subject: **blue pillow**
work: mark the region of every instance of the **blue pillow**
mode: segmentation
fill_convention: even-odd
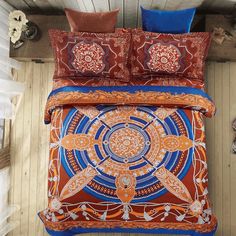
[[[142,17],[142,27],[144,31],[154,32],[159,33],[171,33],[175,34],[186,33],[190,32],[191,25],[195,14],[196,8],[187,9],[183,10],[168,11],[160,10],[148,10],[141,7]]]

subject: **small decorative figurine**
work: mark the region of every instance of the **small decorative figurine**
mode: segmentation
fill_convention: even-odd
[[[212,38],[217,44],[222,45],[225,40],[231,40],[233,39],[233,35],[229,32],[220,27],[217,28],[216,26],[213,30],[213,35],[212,33],[213,37]]]

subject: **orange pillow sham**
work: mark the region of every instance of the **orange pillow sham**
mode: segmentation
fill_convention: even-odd
[[[65,8],[65,12],[72,32],[83,32],[104,33],[111,33],[115,32],[115,26],[117,21],[117,17],[119,12],[119,9],[107,12],[84,12],[76,11],[71,9]]]

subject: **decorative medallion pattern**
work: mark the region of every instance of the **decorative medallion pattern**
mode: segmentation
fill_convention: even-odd
[[[109,146],[112,152],[116,155],[123,158],[131,158],[140,154],[141,151],[144,147],[144,138],[140,132],[134,129],[127,127],[116,130],[114,133],[112,133],[109,139]]]
[[[96,79],[100,79],[109,78],[110,80],[129,81],[130,73],[127,66],[129,49],[130,47],[131,33],[129,29],[116,29],[115,33],[100,33],[78,32],[69,32],[51,29],[53,30],[49,30],[49,34],[55,58],[55,70],[54,77],[55,79],[61,77],[65,78],[72,77],[88,77],[92,78],[97,77]]]
[[[205,61],[211,39],[211,34],[208,32],[197,32],[185,34],[166,34],[150,32],[146,32],[139,29],[133,29],[133,52],[131,58],[131,71],[132,75],[143,78],[144,75],[149,76],[157,76],[162,77],[163,75],[177,77],[184,77],[194,81],[196,78],[200,81],[204,81],[204,69]]]
[[[148,50],[148,51],[150,58],[149,62],[147,62],[147,66],[152,70],[157,72],[160,71],[164,71],[169,73],[173,73],[178,71],[180,67],[179,62],[181,55],[180,50],[179,52],[178,48],[171,44],[167,45],[162,44],[160,43],[156,43],[151,46]]]
[[[82,73],[91,72],[92,72],[96,74],[100,73],[104,70],[105,66],[103,62],[103,58],[105,54],[104,50],[101,46],[94,42],[87,43],[82,41],[78,43],[73,47],[72,52],[74,55],[74,60],[72,63],[73,67]]]

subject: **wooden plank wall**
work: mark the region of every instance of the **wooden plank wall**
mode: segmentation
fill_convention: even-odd
[[[45,102],[51,86],[51,80],[54,66],[52,63],[38,64],[29,62],[22,64],[22,68],[19,72],[14,71],[14,76],[20,81],[25,81],[27,86],[21,106],[11,130],[11,153],[12,157],[11,180],[10,203],[19,205],[22,209],[14,215],[11,219],[20,221],[20,226],[8,235],[12,236],[43,236],[47,235],[44,231],[43,226],[37,216],[37,212],[45,208],[46,204],[47,184],[48,134],[49,136],[49,127],[43,124],[43,114]],[[231,153],[230,149],[234,134],[231,128],[231,122],[236,116],[236,63],[218,63],[210,62],[207,67],[208,89],[209,93],[215,101],[218,109],[215,118],[206,120],[207,146],[208,147],[209,185],[210,196],[213,203],[213,209],[217,216],[219,221],[219,228],[216,236],[236,236],[236,197],[236,156]],[[105,234],[88,234],[86,235],[100,236]],[[122,234],[113,234],[112,235],[121,236]]]
[[[117,27],[137,27],[141,26],[141,15],[140,6],[149,9],[162,9],[169,10],[184,9],[188,8],[197,7],[202,12],[207,13],[228,14],[232,14],[235,7],[235,0],[187,0],[135,0],[69,0],[14,0],[0,0],[1,4],[4,4],[4,1],[8,2],[13,8],[22,10],[28,14],[64,14],[64,7],[87,12],[92,12],[109,11],[113,9],[119,8],[120,10],[118,17]]]
[[[16,0],[18,1],[12,0],[4,0],[9,4],[17,9],[22,9],[28,11],[31,9],[38,10],[38,11],[48,9],[63,10],[64,7],[74,8],[83,11],[106,11],[111,10],[113,5],[117,2],[117,4],[128,5],[132,4],[132,9],[135,11],[134,5],[140,5],[140,4],[144,6],[148,4],[149,5],[154,3],[157,7],[166,7],[166,9],[178,9],[189,8],[195,6],[199,6],[204,0],[191,0],[187,1],[183,0],[134,0],[130,1],[122,0],[36,0]],[[207,2],[209,2],[208,5],[217,5],[220,0],[205,0]],[[230,4],[230,1],[226,1],[226,5]]]
[[[9,4],[17,9],[23,10],[27,13],[40,14],[51,13],[58,14],[62,14],[65,7],[70,8],[77,10],[90,12],[94,12],[109,11],[113,9],[120,8],[118,23],[118,27],[135,27],[140,25],[140,5],[146,8],[171,10],[178,9],[182,9],[200,6],[203,0],[145,0],[81,0],[23,0],[6,0]],[[227,1],[224,6],[228,5],[232,5],[230,1]]]
[[[8,3],[15,8],[23,10],[27,13],[33,13],[42,14],[49,13],[58,14],[62,14],[65,7],[71,8],[83,11],[87,11],[91,12],[96,11],[106,11],[117,8],[120,8],[119,22],[123,21],[124,16],[131,13],[131,15],[135,16],[136,23],[134,24],[138,25],[140,11],[139,7],[140,5],[146,8],[155,8],[172,10],[173,9],[182,9],[200,6],[199,9],[208,12],[213,12],[222,14],[225,13],[232,13],[235,3],[235,1],[231,0],[187,0],[189,1],[183,0],[134,0],[130,1],[124,0],[36,0],[4,0]]]

